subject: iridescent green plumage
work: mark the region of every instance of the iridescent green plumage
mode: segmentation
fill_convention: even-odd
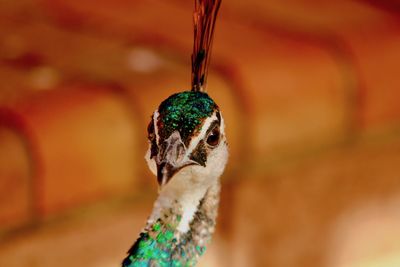
[[[141,233],[139,238],[129,251],[129,255],[123,262],[123,267],[146,267],[150,266],[159,267],[189,267],[194,266],[197,262],[198,257],[202,255],[205,251],[205,246],[199,246],[194,243],[190,234],[181,235],[177,232],[176,227],[180,220],[180,215],[174,217],[174,223],[165,223],[161,220],[158,220]]]
[[[173,132],[177,130],[180,132],[183,140],[187,140],[187,137],[193,134],[193,133],[205,118],[209,117],[217,107],[214,101],[207,94],[203,92],[186,91],[184,92],[178,93],[171,96],[162,102],[158,110],[160,118],[160,123],[159,127],[162,137],[168,137]]]

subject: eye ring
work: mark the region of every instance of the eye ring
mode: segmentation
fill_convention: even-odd
[[[220,132],[219,126],[216,126],[209,134],[207,137],[206,143],[211,147],[215,147],[219,144],[220,140],[221,133]]]

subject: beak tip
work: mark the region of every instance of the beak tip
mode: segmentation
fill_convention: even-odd
[[[161,164],[157,166],[157,180],[160,187],[162,187],[166,184],[168,183],[168,182],[172,176],[172,166],[166,163],[161,163]]]
[[[178,167],[174,166],[169,163],[165,162],[163,162],[157,165],[157,181],[158,183],[160,188],[164,187],[171,179],[175,174],[185,167],[193,165],[206,167],[206,166],[205,162],[204,164],[192,160]]]

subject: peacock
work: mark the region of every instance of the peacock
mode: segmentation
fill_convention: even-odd
[[[162,102],[152,115],[147,129],[149,145],[145,158],[150,169],[157,178],[159,186],[159,195],[143,231],[128,252],[128,256],[122,262],[122,267],[144,267],[148,266],[161,267],[195,266],[199,258],[205,251],[207,244],[210,240],[215,228],[220,192],[220,179],[228,159],[228,146],[226,137],[224,120],[218,106],[214,101],[205,91],[210,54],[216,17],[222,0],[195,0],[194,19],[194,41],[192,58],[192,82],[191,90],[178,93],[172,95]]]

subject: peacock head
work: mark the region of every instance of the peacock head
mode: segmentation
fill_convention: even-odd
[[[217,105],[206,93],[197,91],[185,91],[171,96],[161,103],[157,110],[153,114],[148,129],[149,148],[145,157],[150,169],[157,177],[161,190],[171,184],[192,188],[194,184],[207,186],[220,177],[225,167],[228,156],[227,141],[226,141],[224,121]]]

